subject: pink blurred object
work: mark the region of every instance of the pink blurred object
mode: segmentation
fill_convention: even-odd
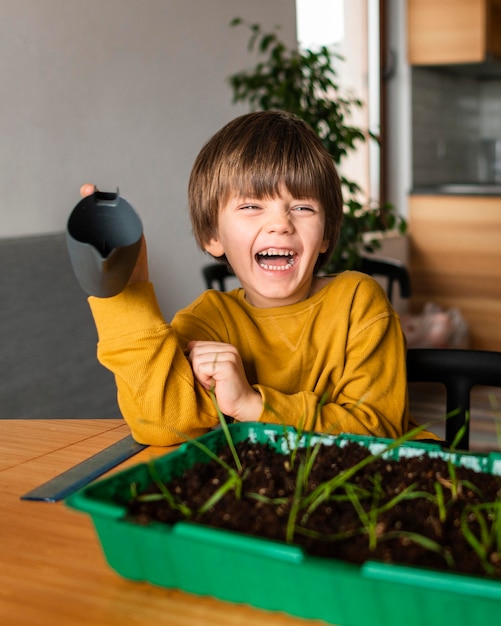
[[[460,348],[464,349],[469,347],[469,329],[467,324],[458,309],[453,308],[446,310],[431,302],[426,304],[421,314],[417,315],[405,314],[401,316],[401,325],[407,340],[408,348]]]

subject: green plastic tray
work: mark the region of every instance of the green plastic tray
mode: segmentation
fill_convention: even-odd
[[[367,561],[363,566],[309,556],[296,546],[184,522],[169,526],[157,523],[144,526],[125,520],[126,509],[113,501],[126,498],[132,481],[141,489],[149,483],[150,477],[146,464],[142,463],[86,487],[66,500],[68,506],[91,515],[106,558],[110,566],[126,578],[202,595],[208,595],[227,601],[246,604],[272,611],[282,611],[304,618],[319,619],[342,626],[438,626],[449,623],[459,626],[470,626],[474,623],[489,623],[501,609],[501,583],[478,578]],[[303,436],[298,443],[295,429],[263,424],[235,424],[230,427],[234,442],[246,440],[271,443],[276,449],[286,452],[291,444],[305,446],[320,439],[327,444],[340,445],[347,441],[356,441],[376,452],[387,446],[390,440],[356,436]],[[153,461],[160,477],[166,480],[207,456],[195,446],[187,443],[175,451]],[[477,455],[469,453],[452,453],[453,462],[501,476],[501,454]],[[390,458],[427,452],[442,457],[450,456],[437,446],[412,442],[389,451]],[[216,452],[225,442],[222,431],[214,430],[199,439]]]

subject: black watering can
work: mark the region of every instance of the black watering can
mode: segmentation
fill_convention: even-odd
[[[139,254],[143,229],[140,218],[130,204],[117,193],[97,192],[82,199],[74,208],[67,222],[66,237],[69,254],[73,269],[80,285],[87,294],[103,298],[114,296],[121,292],[126,286],[134,268]]]

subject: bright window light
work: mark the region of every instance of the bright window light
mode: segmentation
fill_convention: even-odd
[[[296,0],[297,30],[298,42],[301,48],[315,49],[321,46],[330,46],[339,42],[344,38],[344,0]]]

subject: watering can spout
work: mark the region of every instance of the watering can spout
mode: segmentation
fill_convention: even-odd
[[[72,211],[67,223],[66,236],[68,250],[72,266],[80,286],[89,295],[100,297],[111,297],[121,292],[125,287],[131,275],[138,258],[143,230],[141,220],[130,204],[117,193],[97,192],[81,200]]]

